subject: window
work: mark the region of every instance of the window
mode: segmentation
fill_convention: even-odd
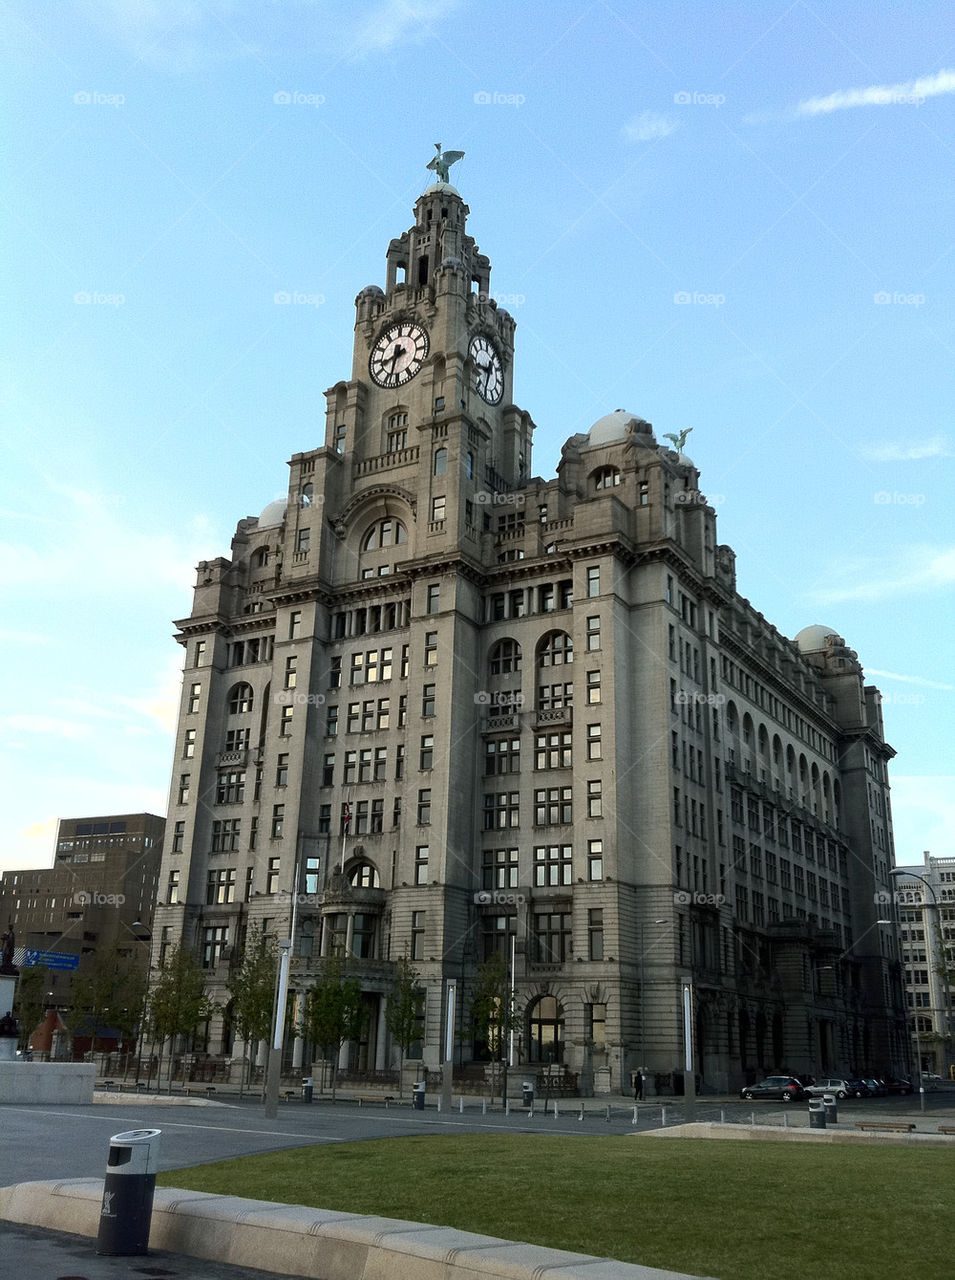
[[[178,804],[185,804],[189,802],[190,786],[191,775],[187,773],[180,775],[178,790]]]
[[[255,851],[257,847],[257,843],[259,820],[258,816],[253,816],[250,821],[249,851]]]
[[[602,756],[601,724],[589,724],[587,727],[587,760],[600,760]]]
[[[201,699],[201,689],[202,687],[200,683],[193,683],[190,687],[190,691],[187,704],[187,714],[196,714],[199,710]]]
[[[306,527],[298,530],[296,536],[295,551],[304,554],[308,552],[310,544],[310,529]]]
[[[302,487],[300,497],[300,505],[303,507],[309,507],[313,504],[314,492],[313,484],[309,482]]]
[[[642,481],[639,485],[639,506],[645,506],[649,504],[649,485],[647,481]]]
[[[183,852],[184,842],[185,821],[176,821],[174,825],[174,831],[171,851],[174,853],[179,853]]]
[[[374,749],[373,781],[378,782],[386,780],[387,774],[387,748],[383,747]]]
[[[419,825],[429,825],[431,821],[431,789],[427,788],[418,790],[417,817],[417,821]]]
[[[407,427],[408,415],[404,412],[398,412],[389,416],[387,424],[386,448],[388,453],[397,452],[407,447]]]
[[[419,770],[431,770],[433,767],[434,749],[434,739],[433,735],[422,735],[420,746]]]
[[[602,782],[599,780],[589,780],[587,783],[587,793],[588,817],[594,818],[598,818],[602,816]]]
[[[519,792],[504,792],[484,794],[483,808],[484,818],[483,824],[484,830],[489,830],[514,828],[519,826]]]
[[[433,475],[438,476],[447,474],[447,467],[448,453],[447,449],[442,447],[435,451],[434,456]]]
[[[439,613],[440,603],[440,584],[431,584],[427,586],[426,601],[426,612],[429,616]]]
[[[226,735],[225,749],[226,753],[238,753],[249,749],[250,737],[250,728],[244,728],[242,729],[233,729],[227,730]]]
[[[292,611],[289,615],[288,639],[296,639],[301,633],[302,619],[302,611]]]
[[[217,778],[215,804],[225,804],[242,803],[244,799],[244,791],[247,773],[243,770],[227,770],[218,772]]]
[[[334,656],[330,660],[328,689],[340,688],[342,681],[342,656]]]
[[[361,544],[361,551],[367,551],[405,544],[407,540],[407,533],[400,521],[388,518],[378,521],[367,530]]]
[[[269,895],[274,895],[278,890],[280,871],[280,858],[277,856],[268,857],[267,864],[267,868],[265,894]]]
[[[571,949],[571,917],[569,912],[562,913],[534,913],[534,936],[536,959],[538,963],[558,964],[565,961]]]
[[[436,713],[436,684],[429,683],[422,686],[422,707],[421,714],[425,717],[433,717]]]
[[[437,664],[438,656],[438,633],[434,631],[425,632],[425,643],[424,666],[432,666]]]
[[[180,874],[180,870],[174,870],[169,872],[167,891],[167,903],[170,905],[178,904],[180,900],[179,896]]]
[[[485,744],[485,777],[520,772],[520,737],[490,740]]]
[[[588,945],[589,959],[593,961],[603,960],[604,956],[603,912],[601,908],[590,908],[588,912]]]
[[[294,655],[286,658],[285,665],[284,688],[291,689],[295,687],[296,681],[296,671],[297,657]]]
[[[571,638],[566,632],[554,631],[549,633],[543,638],[539,647],[537,661],[540,668],[567,664],[573,662],[573,643]]]
[[[235,902],[236,869],[232,868],[219,868],[208,871],[206,898],[206,905],[219,905]]]
[[[289,757],[288,753],[280,753],[277,758],[275,786],[288,786],[288,765]]]
[[[587,567],[587,594],[588,598],[594,598],[600,595],[600,571],[599,566]]]
[[[539,712],[564,709],[572,706],[573,696],[573,682],[563,682],[561,683],[547,684],[538,686],[537,697],[537,708]]]
[[[222,954],[228,942],[228,926],[206,926],[202,932],[202,968],[214,968],[219,964]]]
[[[245,714],[253,710],[253,691],[251,685],[243,682],[234,686],[229,694],[228,701],[229,714]]]
[[[534,848],[534,883],[536,887],[553,887],[570,885],[572,881],[572,846],[568,844],[550,846],[539,846]]]
[[[279,736],[290,736],[292,728],[292,722],[294,710],[294,705],[282,705],[280,712],[280,721]]]
[[[603,879],[603,858],[602,839],[588,840],[588,880],[597,881]]]
[[[332,705],[327,707],[326,716],[326,736],[337,736],[338,732],[339,716],[339,710],[337,705]]]
[[[433,497],[431,505],[431,520],[434,522],[443,522],[446,517],[446,499],[444,495]]]
[[[587,618],[586,623],[587,628],[586,641],[586,647],[587,651],[595,651],[600,649],[600,620],[599,616],[592,616]]]
[[[201,640],[196,642],[194,650],[194,658],[193,665],[197,667],[204,665],[207,646],[206,641]]]
[[[592,477],[595,491],[599,491],[621,485],[622,475],[616,467],[605,467],[599,469],[594,472]]]
[[[410,959],[419,961],[424,959],[425,917],[425,911],[413,911],[411,923],[411,946]]]
[[[486,890],[510,889],[518,887],[518,848],[513,848],[484,850],[482,862],[482,887]]]
[[[413,883],[416,885],[424,885],[428,883],[429,846],[417,846],[415,852],[414,875]]]
[[[212,831],[212,852],[233,852],[238,850],[240,841],[240,819],[230,819],[228,820],[217,820],[213,822]]]
[[[197,730],[193,728],[185,730],[183,749],[182,755],[184,759],[189,759],[194,757],[196,744]]]
[[[535,813],[534,822],[535,826],[572,823],[572,787],[567,787],[534,790]]]
[[[571,767],[572,761],[572,735],[570,731],[558,733],[538,735],[535,741],[535,769],[539,770]]]
[[[489,658],[489,672],[491,676],[495,676],[516,673],[521,670],[522,654],[521,647],[518,642],[512,639],[505,639],[500,641],[492,648]]]
[[[285,804],[274,804],[272,811],[272,816],[270,833],[272,838],[281,838],[284,830]]]
[[[589,705],[595,705],[601,703],[601,687],[600,670],[596,671],[587,671],[586,676],[587,689],[586,692],[586,700]]]

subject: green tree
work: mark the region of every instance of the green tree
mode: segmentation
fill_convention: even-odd
[[[487,1042],[492,1062],[496,1064],[502,1061],[506,1052],[505,1029],[514,1011],[510,1007],[506,962],[502,953],[496,950],[489,958],[479,965],[468,1005],[475,1040]],[[493,1101],[494,1091],[493,1076],[491,1094]]]
[[[214,1007],[206,992],[205,976],[192,950],[179,944],[172,950],[150,992],[148,1010],[153,1032],[160,1042],[161,1052],[166,1040],[170,1040],[170,1055],[168,1079],[168,1093],[172,1090],[173,1049],[176,1036],[191,1039],[199,1022],[208,1016]]]
[[[127,957],[121,955],[117,947],[106,950],[97,951],[80,973],[73,986],[72,1005],[75,1016],[74,1033],[89,1034],[91,1038],[91,1051],[97,1050],[97,1038],[106,1027],[119,1032],[121,1040],[132,1034],[137,1023],[145,991],[145,976],[129,966]]]
[[[43,1019],[45,1011],[45,1002],[50,973],[46,967],[31,966],[21,969],[17,982],[12,1012],[20,1023],[21,1031],[19,1048],[26,1048],[33,1032]],[[0,1009],[0,1016],[7,1011]]]
[[[423,992],[419,984],[420,975],[407,958],[403,957],[398,961],[395,981],[388,996],[386,1012],[386,1028],[400,1049],[399,1074],[399,1096],[402,1096],[403,1075],[402,1068],[411,1046],[419,1037],[421,1032],[420,1021],[421,1004]]]
[[[341,959],[334,957],[323,962],[321,974],[307,994],[305,1012],[305,1030],[312,1042],[321,1048],[324,1059],[332,1061],[332,1099],[336,1096],[337,1074],[337,1058],[343,1043],[360,1038],[365,1020],[365,1011],[361,998],[361,988],[357,977],[347,977]]]
[[[240,1096],[242,1095],[247,1072],[250,1080],[254,1049],[261,1041],[270,1039],[278,957],[277,939],[270,935],[263,935],[254,925],[249,931],[243,950],[241,963],[226,984],[232,998],[232,1019],[235,1030],[245,1043],[247,1063],[240,1078]]]

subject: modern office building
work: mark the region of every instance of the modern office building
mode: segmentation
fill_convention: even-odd
[[[200,563],[191,615],[177,623],[186,661],[155,934],[158,958],[180,938],[195,947],[224,1013],[208,1023],[205,1046],[213,1055],[241,1055],[229,1021],[227,981],[250,923],[288,937],[293,889],[298,895],[292,982],[294,1018],[324,956],[343,954],[366,994],[367,1032],[342,1055],[357,1070],[394,1066],[384,1013],[398,958],[410,957],[424,988],[421,1049],[426,1065],[438,1063],[444,983],[459,982],[457,1059],[481,1062],[489,1048],[470,1036],[466,996],[478,965],[496,949],[513,958],[516,1052],[521,1064],[563,1064],[585,1089],[626,1090],[637,1066],[662,1087],[683,1064],[683,985],[691,983],[694,1054],[705,1087],[732,1088],[776,1068],[804,1071],[902,1067],[906,1034],[900,982],[878,920],[893,858],[886,745],[876,689],[865,685],[859,659],[833,628],[811,625],[790,641],[737,592],[734,551],[721,544],[694,462],[636,415],[617,409],[565,442],[555,479],[532,474],[532,417],[512,402],[515,321],[490,295],[490,264],[467,231],[468,209],[455,187],[439,180],[416,201],[413,225],[387,246],[385,284],[358,293],[351,376],[329,388],[322,439],[290,460],[288,496],[238,523],[229,556]],[[294,1039],[285,1066],[297,1067],[310,1047]]]
[[[922,1070],[948,1078],[953,1061],[953,1042],[952,986],[955,973],[955,858],[935,858],[926,850],[922,864],[900,866],[895,882],[905,986],[912,1038],[912,1056],[916,1073],[921,1060]]]

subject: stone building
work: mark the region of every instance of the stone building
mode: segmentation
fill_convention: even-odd
[[[920,1061],[924,1072],[950,1078],[955,1057],[953,1046],[952,980],[955,975],[955,858],[938,858],[925,851],[922,864],[907,865],[897,870],[895,900],[899,919],[901,952],[912,1039],[913,1078],[918,1077]]]
[[[565,443],[555,479],[533,476],[531,415],[512,403],[515,320],[492,299],[489,263],[466,230],[468,209],[454,186],[438,181],[416,201],[413,226],[387,246],[385,283],[357,294],[352,376],[328,389],[323,442],[291,458],[288,497],[238,522],[230,556],[200,563],[192,614],[177,624],[186,662],[155,935],[159,952],[181,938],[195,946],[225,1013],[206,1028],[210,1053],[236,1055],[225,985],[250,923],[287,937],[293,890],[298,896],[292,980],[294,1018],[322,956],[344,954],[366,993],[368,1031],[341,1058],[353,1070],[384,1070],[396,1062],[383,1017],[397,958],[410,957],[423,985],[421,1052],[427,1066],[438,1063],[444,981],[468,984],[492,950],[513,956],[516,1054],[523,1067],[556,1063],[598,1090],[626,1090],[638,1065],[663,1089],[682,1063],[682,980],[692,978],[696,1064],[706,1087],[731,1088],[775,1068],[803,1071],[897,1067],[904,1059],[904,1014],[877,918],[893,858],[886,745],[876,690],[866,686],[857,656],[831,628],[811,626],[789,641],[737,593],[733,550],[721,544],[693,462],[636,415],[617,409]],[[470,1036],[466,998],[458,1000],[458,1060],[481,1062],[489,1050]],[[285,1066],[297,1068],[310,1048],[294,1039]]]

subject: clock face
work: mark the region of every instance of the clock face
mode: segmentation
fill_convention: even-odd
[[[486,402],[493,405],[499,403],[503,394],[503,367],[501,357],[490,340],[481,334],[471,339],[469,347],[469,355],[475,366],[475,389]]]
[[[418,325],[410,322],[403,322],[391,326],[379,338],[372,349],[369,361],[370,376],[377,385],[388,388],[402,386],[411,380],[420,369],[429,351],[429,340],[426,331]]]

